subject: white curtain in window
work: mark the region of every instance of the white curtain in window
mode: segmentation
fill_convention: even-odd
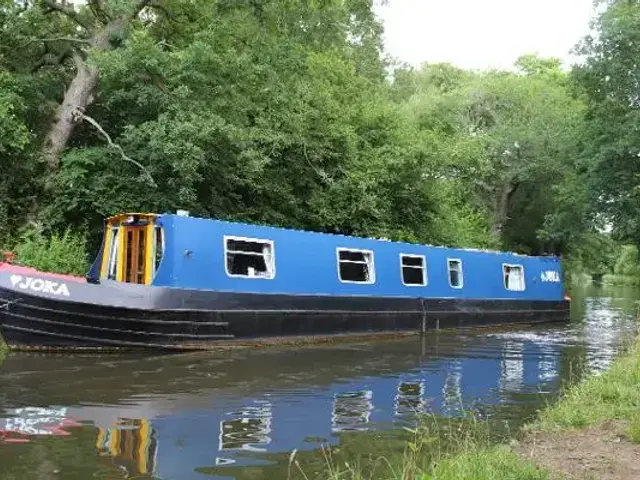
[[[265,276],[269,277],[273,276],[273,262],[272,249],[270,244],[264,244],[262,250],[265,262],[266,268]]]
[[[508,277],[508,283],[507,288],[510,290],[520,291],[524,290],[524,282],[523,273],[521,268],[511,268]]]

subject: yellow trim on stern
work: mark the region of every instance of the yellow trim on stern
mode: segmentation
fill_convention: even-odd
[[[140,441],[138,451],[137,465],[139,473],[144,474],[148,474],[148,463],[149,449],[151,441],[151,429],[149,420],[145,419],[140,419],[139,440]]]
[[[116,280],[122,282],[124,281],[125,271],[125,266],[127,262],[127,258],[128,256],[125,250],[127,233],[126,228],[121,228],[120,234],[118,240],[118,251],[120,252],[117,259],[117,275]]]
[[[105,279],[108,275],[109,263],[111,252],[113,232],[113,229],[110,223],[107,223],[105,227],[106,228],[105,235],[103,251],[102,256],[100,278]]]
[[[150,285],[153,279],[155,261],[154,260],[154,248],[156,243],[154,238],[155,228],[155,222],[151,222],[146,226],[145,233],[146,238],[145,247],[145,280],[143,284]]]

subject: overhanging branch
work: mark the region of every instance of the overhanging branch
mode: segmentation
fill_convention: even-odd
[[[33,73],[45,66],[56,66],[60,65],[70,56],[70,52],[68,50],[56,56],[47,53],[37,62],[31,67],[31,73]]]
[[[133,164],[139,168],[146,176],[153,187],[157,189],[157,185],[150,173],[144,166],[135,160],[127,156],[121,146],[116,143],[114,143],[109,135],[100,125],[97,121],[83,112],[81,108],[76,108],[73,113],[75,118],[84,120],[90,123],[106,140],[110,147],[116,149],[124,160]]]
[[[91,44],[88,40],[70,37],[53,37],[51,38],[38,38],[30,39],[24,44],[19,48],[25,48],[31,44],[39,42],[45,43],[60,42],[64,42],[82,44]]]
[[[56,11],[63,14],[72,20],[79,25],[86,29],[87,25],[81,20],[78,14],[75,10],[72,5],[61,3],[54,0],[41,0],[44,6],[45,6],[51,11]]]

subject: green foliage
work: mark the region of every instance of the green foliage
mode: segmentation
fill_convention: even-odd
[[[606,285],[617,286],[632,286],[636,287],[640,286],[640,277],[636,276],[624,275],[607,274],[602,277],[602,283]]]
[[[547,472],[522,459],[507,446],[501,443],[501,438],[492,434],[486,421],[479,421],[473,415],[469,414],[459,419],[447,419],[434,416],[424,416],[415,429],[405,429],[409,435],[402,453],[388,453],[382,456],[370,455],[378,460],[361,465],[355,462],[339,462],[330,451],[324,452],[328,470],[326,477],[333,480],[343,479],[349,480],[388,478],[432,480],[544,480],[550,478]],[[290,461],[295,463],[293,456]]]
[[[640,444],[640,415],[636,414],[632,419],[627,429],[627,434],[630,440],[635,443]]]
[[[132,12],[133,0],[106,0],[99,5],[77,6],[77,17],[44,8],[40,3],[20,5],[6,1],[0,11],[0,93],[0,168],[10,174],[0,178],[0,241],[5,241],[35,220],[47,234],[70,229],[86,231],[90,251],[96,248],[104,216],[125,211],[172,211],[183,207],[197,215],[307,229],[465,247],[506,248],[528,253],[566,253],[595,229],[594,202],[580,169],[584,138],[585,101],[574,93],[573,79],[559,68],[558,60],[526,55],[516,62],[516,72],[471,72],[446,64],[425,65],[418,69],[396,69],[390,82],[386,74],[389,63],[381,57],[382,28],[373,11],[371,0],[352,0],[343,2],[163,0],[151,3],[123,28],[113,28],[106,48],[88,48],[86,41],[103,31],[103,20]],[[88,122],[78,122],[54,172],[40,154],[67,86],[77,76],[78,53],[100,74],[100,82],[85,110],[127,155],[107,143],[106,136]]]
[[[569,252],[564,258],[564,262],[565,270],[570,277],[580,278],[582,274],[598,278],[603,277],[606,283],[606,280],[614,270],[614,266],[618,258],[620,247],[608,234],[593,232],[584,232],[580,234],[571,233],[569,237],[571,240],[567,242]]]
[[[640,268],[637,245],[623,245],[620,250],[619,256],[615,263],[614,272],[617,275],[636,276],[640,276]]]
[[[20,263],[40,270],[68,274],[84,275],[89,267],[85,236],[67,230],[61,235],[54,234],[50,236],[46,236],[39,232],[33,231],[24,234],[15,248],[17,259]]]
[[[631,243],[640,243],[640,224],[638,213],[640,206],[637,183],[640,166],[638,145],[639,133],[637,126],[640,120],[637,87],[640,76],[640,66],[637,61],[640,50],[638,39],[640,32],[640,4],[634,1],[611,0],[595,23],[595,35],[586,37],[578,50],[586,60],[574,69],[573,76],[588,102],[587,126],[583,142],[583,157],[580,168],[584,171],[592,202],[596,204],[598,210],[613,226],[615,235],[622,240]]]
[[[0,335],[0,367],[8,354],[9,349],[1,334]]]
[[[407,120],[416,130],[415,136],[439,157],[439,162],[430,165],[438,184],[438,190],[448,190],[446,183],[455,183],[465,195],[462,203],[457,195],[451,208],[466,218],[483,218],[486,222],[483,239],[473,238],[477,244],[502,245],[528,253],[563,251],[564,243],[548,239],[565,236],[569,233],[558,229],[581,231],[590,226],[586,211],[575,212],[580,221],[573,229],[558,221],[552,222],[548,219],[562,215],[566,202],[555,198],[567,193],[561,186],[574,178],[579,134],[583,126],[584,105],[572,96],[567,75],[559,70],[557,61],[530,56],[522,58],[518,65],[526,74],[501,72],[463,73],[448,66],[425,66],[421,71],[401,71],[396,96],[403,99],[399,107]],[[414,94],[408,95],[407,85],[415,85]],[[443,218],[445,223],[457,214]]]
[[[490,450],[481,450],[468,452],[452,458],[448,458],[439,463],[431,475],[424,475],[421,480],[545,480],[550,478],[549,472],[541,469],[530,462],[524,460],[516,454],[505,449],[495,448]]]

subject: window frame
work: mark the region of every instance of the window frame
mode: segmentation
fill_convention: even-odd
[[[462,259],[458,258],[453,258],[447,257],[447,275],[448,281],[450,288],[459,290],[464,288],[464,271]],[[459,274],[460,278],[460,286],[455,286],[451,284],[451,274],[450,276],[451,268],[451,262],[457,262],[460,266],[460,270]]]
[[[420,254],[415,254],[399,253],[400,263],[400,274],[401,280],[403,285],[409,287],[423,287],[428,285],[428,277],[426,255]],[[422,259],[423,283],[421,284],[407,284],[404,279],[404,270],[405,266],[403,260],[405,257],[410,258],[418,258]],[[407,268],[417,268],[419,267],[413,266],[407,266]]]
[[[363,249],[344,247],[336,247],[336,265],[338,278],[341,283],[363,285],[371,285],[376,283],[375,256],[374,251],[369,249]],[[340,267],[341,262],[340,257],[340,251],[351,252],[366,253],[370,254],[371,261],[370,265],[371,269],[370,275],[371,279],[368,281],[361,281],[343,280],[341,276]],[[363,263],[360,262],[345,260],[344,263]]]
[[[275,245],[274,240],[248,237],[228,235],[223,235],[223,247],[225,272],[229,278],[236,278],[262,280],[273,280],[276,275],[276,266]],[[251,276],[239,274],[234,274],[229,272],[227,255],[229,251],[227,248],[227,240],[233,240],[266,244],[270,245],[271,249],[271,276]],[[231,251],[235,253],[253,255],[262,255],[254,252]]]
[[[514,292],[522,292],[526,291],[526,281],[524,265],[520,264],[516,264],[502,263],[502,280],[503,286],[507,291]],[[520,268],[522,275],[522,284],[523,288],[517,290],[508,288],[505,279],[505,267],[515,268]]]
[[[109,248],[108,263],[106,278],[108,280],[112,280],[116,281],[118,276],[118,257],[120,253],[120,246],[121,227],[118,225],[110,226],[111,230],[111,235]]]
[[[152,246],[153,252],[153,278],[154,278],[161,266],[165,256],[166,250],[166,245],[165,234],[163,226],[158,224],[153,224],[153,242]],[[157,262],[157,260],[158,234],[160,237],[160,243],[161,253],[160,262]]]

